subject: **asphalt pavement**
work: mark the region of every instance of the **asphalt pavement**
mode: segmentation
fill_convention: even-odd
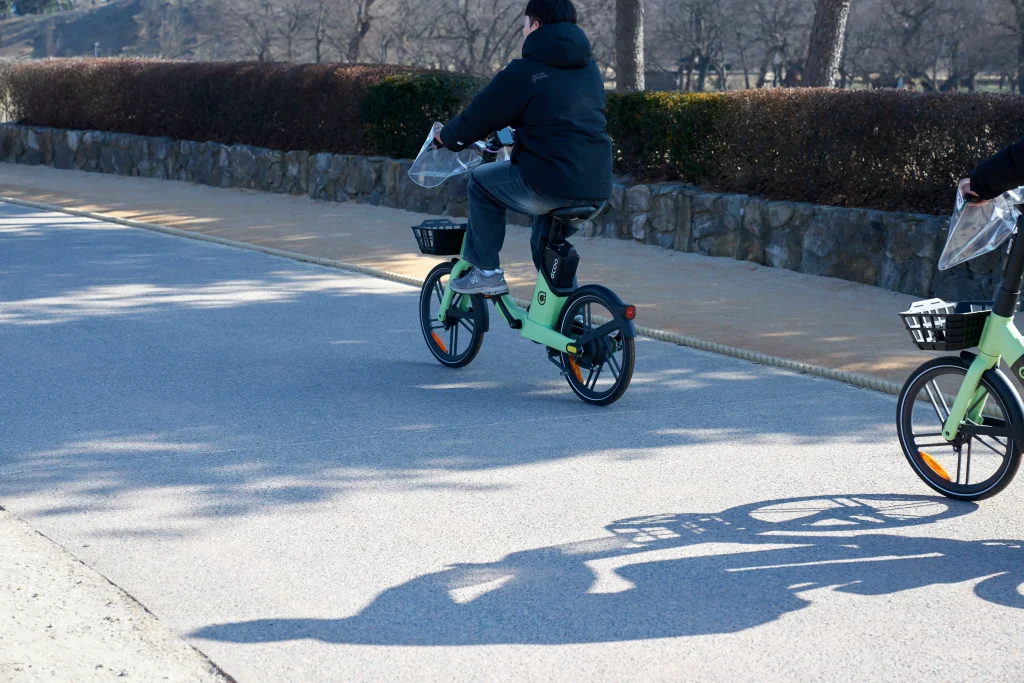
[[[291,260],[84,219],[0,205],[0,367],[0,503],[100,572],[239,681],[408,680],[1019,680],[1024,658],[1024,526],[1020,514],[1024,481],[979,506],[932,497],[904,461],[894,436],[894,397],[640,338],[633,385],[616,405],[599,409],[579,402],[540,348],[493,321],[480,355],[467,369],[449,370],[432,359],[420,336],[415,288]]]

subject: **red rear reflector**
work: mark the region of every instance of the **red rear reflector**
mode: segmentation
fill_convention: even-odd
[[[632,320],[635,318],[636,310],[634,305],[627,305],[625,311],[625,318],[628,320]]]

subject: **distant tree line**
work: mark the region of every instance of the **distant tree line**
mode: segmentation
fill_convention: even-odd
[[[577,0],[581,24],[592,40],[596,60],[623,89],[644,89],[645,75],[683,90],[697,91],[805,85],[832,85],[838,87],[910,87],[921,90],[978,89],[981,74],[990,78],[985,86],[1024,91],[1024,0]],[[520,27],[526,0],[182,0],[143,0],[142,24],[149,51],[173,58],[395,64],[423,66],[489,76],[517,55],[521,45]],[[71,10],[79,0],[0,0],[0,12],[23,14]]]

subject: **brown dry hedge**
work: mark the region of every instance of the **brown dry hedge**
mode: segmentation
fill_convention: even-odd
[[[951,211],[956,183],[984,158],[1024,135],[1024,96],[974,93],[927,94],[893,90],[848,91],[819,89],[784,89],[765,91],[746,91],[727,94],[716,121],[717,144],[704,177],[695,180],[712,189],[753,194],[773,198],[836,205],[943,214]]]
[[[1024,96],[971,93],[928,94],[891,90],[768,89],[717,94],[637,93],[608,95],[608,129],[613,139],[616,168],[638,180],[684,180],[713,190],[816,203],[941,214],[950,211],[955,183],[985,157],[1024,134]],[[113,131],[282,149],[407,156],[413,152],[430,119],[451,116],[483,82],[463,75],[420,71],[405,67],[182,62],[84,59],[20,63],[3,76],[0,92],[17,120],[32,125]]]
[[[10,77],[11,100],[18,119],[32,125],[99,130],[233,144],[240,143],[279,149],[360,153],[372,152],[365,140],[359,114],[368,87],[391,75],[410,70],[404,67],[272,64],[229,62],[197,63],[119,59],[41,60],[17,66]]]

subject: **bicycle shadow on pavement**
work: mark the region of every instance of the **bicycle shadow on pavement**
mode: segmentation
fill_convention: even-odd
[[[820,588],[865,596],[884,595],[921,587],[982,579],[973,589],[978,598],[1009,607],[1024,608],[1024,597],[1016,587],[1024,579],[1022,541],[960,541],[882,533],[889,530],[947,520],[973,512],[978,506],[939,498],[855,495],[777,500],[736,507],[717,514],[664,514],[621,520],[607,526],[610,536],[514,553],[495,563],[455,565],[384,591],[354,617],[337,619],[267,619],[207,626],[190,634],[201,639],[246,643],[315,639],[331,643],[414,646],[592,643],[737,632],[773,621],[812,603],[802,593]]]

